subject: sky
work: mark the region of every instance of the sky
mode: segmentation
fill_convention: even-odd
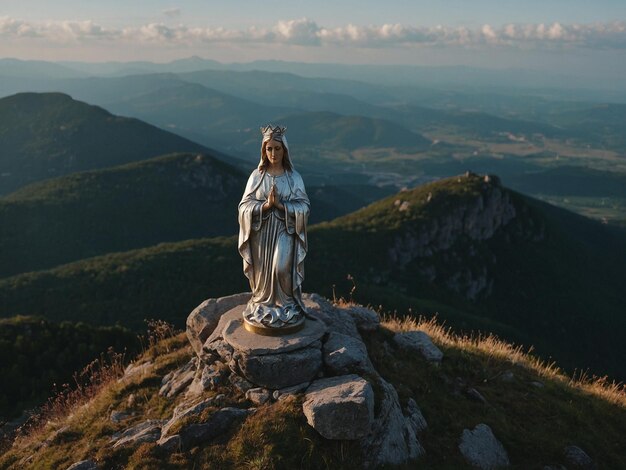
[[[435,65],[463,65],[542,68],[569,67],[582,71],[597,67],[609,69],[616,63],[626,63],[626,0],[357,0],[311,1],[289,0],[228,0],[224,1],[202,0],[173,1],[153,0],[0,0],[0,57],[49,60],[116,61],[145,60],[163,62],[195,55],[224,62],[243,62],[258,59],[277,59],[308,62],[321,62]]]

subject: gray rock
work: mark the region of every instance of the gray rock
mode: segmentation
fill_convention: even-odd
[[[153,363],[151,360],[146,362],[138,365],[134,363],[129,364],[126,368],[123,376],[119,381],[126,379],[137,376],[145,375],[151,371]]]
[[[194,415],[198,415],[208,407],[214,404],[214,398],[210,398],[190,406],[188,403],[183,403],[175,408],[171,419],[163,425],[161,431],[161,436],[166,437],[173,426],[182,420]]]
[[[236,353],[236,360],[239,369],[246,379],[259,386],[271,389],[278,389],[295,385],[312,380],[320,370],[322,366],[322,355],[319,343],[306,348],[281,354],[254,356]]]
[[[198,356],[202,356],[202,347],[206,340],[217,327],[220,317],[226,312],[237,306],[246,304],[251,297],[251,293],[241,293],[225,297],[208,299],[203,302],[191,312],[187,319],[186,326],[186,330],[187,336],[194,350]]]
[[[250,389],[254,388],[254,384],[251,383],[240,376],[236,374],[231,374],[229,377],[229,382],[240,392],[244,394]]]
[[[354,440],[363,437],[369,432],[374,416],[374,396],[371,384],[357,375],[338,376],[314,381],[306,392],[303,410],[309,424],[324,437],[328,439]]]
[[[352,317],[358,330],[364,332],[369,332],[376,331],[380,325],[380,317],[376,312],[368,308],[360,306],[350,306],[345,309],[348,314]]]
[[[224,313],[220,318],[217,326],[205,342],[203,346],[203,350],[210,350],[210,345],[216,341],[223,340],[223,332],[226,326],[230,321],[235,320],[242,319],[243,312],[245,308],[245,305],[240,305]]]
[[[310,385],[310,382],[306,382],[292,386],[273,391],[272,398],[273,396],[274,400],[278,400],[282,397],[285,397],[293,395],[304,392]]]
[[[70,466],[65,470],[97,470],[98,468],[96,464],[93,460],[89,459],[85,460],[83,460],[75,463]]]
[[[164,420],[147,420],[136,425],[121,432],[113,434],[111,438],[111,442],[114,443],[113,448],[116,448],[125,445],[136,445],[147,442],[156,442],[161,436],[161,428],[167,422]]]
[[[531,381],[530,384],[531,385],[536,388],[544,388],[545,386],[542,382],[538,381]]]
[[[233,351],[234,351],[232,346],[222,339],[217,339],[209,343],[207,342],[203,347],[203,352],[209,353],[209,357],[214,359],[220,358],[224,362],[229,362],[232,358]]]
[[[568,464],[572,466],[576,469],[592,470],[596,470],[597,466],[586,452],[579,447],[573,445],[569,445],[564,450],[564,456]]]
[[[344,375],[352,373],[372,373],[374,369],[369,357],[365,344],[359,339],[333,331],[330,333],[326,342],[323,346],[323,357],[327,370],[333,375]]]
[[[244,354],[258,356],[263,355],[284,353],[304,348],[319,340],[326,332],[326,327],[324,323],[315,319],[307,318],[303,329],[297,332],[289,334],[277,336],[265,336],[256,334],[249,331],[244,327],[242,319],[238,318],[229,322],[223,331],[223,336],[225,341],[232,346],[235,350]]]
[[[131,415],[131,413],[114,410],[113,410],[110,415],[110,420],[114,423],[119,423],[126,419],[128,419]]]
[[[262,405],[266,403],[270,399],[271,395],[269,390],[263,388],[257,387],[259,388],[252,388],[245,392],[246,399],[257,405]]]
[[[162,438],[157,441],[157,445],[167,452],[173,453],[181,451],[182,443],[180,435],[176,434]]]
[[[218,384],[222,382],[223,378],[227,371],[215,365],[205,365],[195,374],[194,378],[185,395],[186,398],[197,396],[208,390],[213,390]]]
[[[159,391],[159,395],[171,398],[177,395],[189,385],[190,385],[194,378],[197,367],[197,358],[193,357],[188,363],[164,376],[161,383],[161,387]]]
[[[365,461],[375,468],[386,465],[401,465],[418,458],[425,453],[416,435],[415,428],[421,426],[421,423],[413,423],[411,416],[405,417],[402,412],[397,393],[393,385],[378,377],[378,389],[382,395],[379,399],[378,411],[375,417],[370,433],[362,440],[361,445],[364,451]]]
[[[233,408],[224,408],[212,414],[205,422],[191,424],[182,428],[179,432],[181,444],[180,448],[184,451],[186,451],[200,444],[212,441],[225,434],[239,424],[251,413],[249,410]]]
[[[435,363],[440,363],[443,357],[443,353],[433,343],[429,336],[424,331],[408,331],[410,332],[396,333],[393,339],[396,344],[403,349],[416,352],[422,355],[427,361]]]
[[[356,338],[361,339],[355,321],[349,313],[344,309],[334,307],[332,304],[322,297],[316,294],[303,294],[303,300],[309,316],[316,318],[322,321],[326,324],[328,331],[332,331],[348,335]]]
[[[411,397],[408,401],[406,410],[407,418],[411,427],[417,436],[418,435],[429,427],[419,407],[415,401]]]
[[[460,442],[459,449],[466,461],[471,465],[486,470],[510,466],[508,455],[502,444],[497,440],[489,426],[485,424],[479,424],[471,431],[465,428],[462,433]]]

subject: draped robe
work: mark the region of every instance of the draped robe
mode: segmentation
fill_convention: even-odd
[[[265,172],[254,170],[248,180],[244,194],[238,208],[238,216],[240,226],[238,248],[243,260],[243,270],[250,283],[253,296],[243,315],[249,319],[270,327],[279,327],[297,320],[304,312],[301,294],[301,287],[304,277],[304,261],[307,251],[307,239],[306,228],[310,205],[301,176],[295,171],[285,171],[283,175],[274,177]],[[275,207],[263,212],[262,206],[268,198],[273,183],[276,185],[278,198],[284,206],[283,211]]]

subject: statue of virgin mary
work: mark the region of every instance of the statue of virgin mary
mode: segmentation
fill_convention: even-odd
[[[272,335],[288,334],[304,327],[305,311],[302,300],[301,287],[304,277],[304,267],[303,262],[307,252],[307,237],[306,228],[310,205],[301,176],[294,168],[290,158],[284,127],[269,125],[260,129],[263,134],[259,167],[253,171],[249,178],[241,201],[238,207],[238,217],[240,226],[238,248],[243,260],[243,270],[250,283],[252,296],[243,313],[245,329],[259,334]]]

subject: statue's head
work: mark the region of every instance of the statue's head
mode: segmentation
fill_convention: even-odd
[[[277,159],[282,160],[282,165],[285,170],[290,171],[294,168],[290,159],[287,141],[285,134],[287,127],[275,126],[269,125],[261,128],[261,132],[263,136],[261,151],[261,160],[259,166],[259,171],[265,171],[273,159]]]

